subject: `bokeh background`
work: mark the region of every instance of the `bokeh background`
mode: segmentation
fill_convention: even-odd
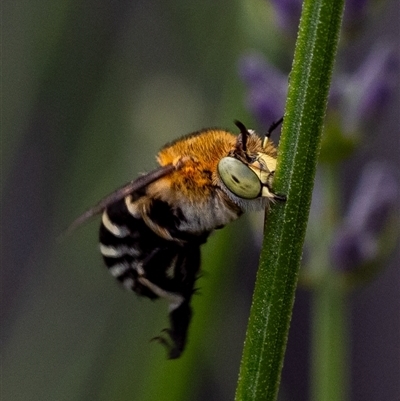
[[[104,401],[201,400],[233,400],[261,241],[262,213],[245,217],[213,235],[203,249],[203,275],[199,281],[200,293],[193,301],[195,313],[186,352],[178,361],[167,361],[163,348],[148,341],[167,325],[167,304],[141,299],[119,287],[104,268],[97,246],[98,221],[88,224],[60,243],[56,238],[74,218],[109,192],[155,166],[155,153],[165,143],[201,127],[218,126],[234,130],[233,119],[238,119],[263,132],[266,122],[258,120],[243,75],[243,56],[257,53],[276,66],[285,77],[290,70],[297,21],[283,18],[289,12],[265,1],[215,1],[189,2],[182,0],[155,1],[131,0],[5,0],[2,4],[2,48],[1,273],[2,399],[11,401],[98,400]],[[356,289],[348,296],[351,400],[391,400],[400,399],[400,294],[399,249],[395,248],[374,280]],[[390,89],[390,99],[364,131],[351,158],[341,164],[342,189],[339,196],[344,205],[350,198],[364,164],[372,160],[388,162],[398,183],[400,163],[399,128],[400,98],[398,80]],[[400,16],[397,1],[368,3],[364,1],[350,18],[350,27],[338,62],[349,77],[375,46],[390,46],[398,57]],[[309,400],[310,291],[299,288],[283,373],[281,400]]]

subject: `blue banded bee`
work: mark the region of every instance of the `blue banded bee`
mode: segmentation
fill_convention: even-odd
[[[74,221],[67,231],[71,231],[92,216],[103,213],[99,236],[101,253],[110,273],[127,288],[150,299],[164,298],[169,303],[169,314],[170,328],[164,330],[156,339],[167,347],[169,359],[178,358],[184,350],[192,313],[190,304],[200,267],[200,246],[205,243],[211,232],[238,218],[243,212],[263,209],[273,202],[286,199],[285,197],[274,193],[272,187],[276,164],[277,150],[268,137],[276,126],[281,123],[282,119],[271,126],[266,136],[262,138],[239,122],[234,122],[240,130],[239,136],[222,129],[205,129],[185,136],[164,146],[156,156],[160,167],[132,181],[105,198]]]

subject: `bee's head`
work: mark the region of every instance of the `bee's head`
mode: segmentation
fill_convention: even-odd
[[[248,209],[249,207],[249,201],[256,200],[260,207],[265,204],[265,198],[272,200],[276,196],[270,191],[276,164],[275,148],[273,154],[267,151],[265,144],[252,130],[248,130],[241,122],[236,121],[235,123],[240,130],[234,149],[225,157],[220,160],[218,164],[218,173],[219,177],[222,182],[224,191],[235,203]]]

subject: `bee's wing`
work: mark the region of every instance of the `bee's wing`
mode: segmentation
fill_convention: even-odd
[[[69,227],[65,230],[61,236],[62,238],[68,235],[78,227],[92,217],[98,215],[106,208],[112,204],[141,189],[144,188],[155,181],[169,174],[183,166],[181,162],[176,164],[168,164],[152,171],[126,184],[104,198],[91,208],[86,211],[72,222]]]

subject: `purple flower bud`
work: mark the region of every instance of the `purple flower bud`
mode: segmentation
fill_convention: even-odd
[[[358,27],[362,25],[366,17],[367,13],[368,0],[346,0],[346,5],[344,13],[343,22],[345,29],[350,29],[351,30]]]
[[[365,229],[375,235],[381,230],[391,210],[396,206],[398,198],[398,184],[391,169],[385,164],[377,162],[370,162],[364,169],[346,217],[347,224],[360,231]]]
[[[238,62],[238,72],[240,77],[246,85],[251,86],[249,87],[257,86],[261,83],[265,82],[267,78],[268,73],[266,71],[266,63],[264,57],[257,53],[251,53],[241,57]]]
[[[276,13],[277,25],[284,31],[291,36],[294,36],[297,32],[301,14],[302,4],[302,0],[272,0],[270,1]],[[363,24],[366,19],[369,0],[347,0],[343,20],[345,30],[349,31],[353,31],[358,28],[363,26]]]
[[[276,11],[278,23],[281,29],[286,31],[290,34],[295,34],[297,31],[301,14],[302,2],[301,0],[271,0],[271,3]]]
[[[397,208],[399,199],[399,187],[393,173],[385,164],[374,162],[366,166],[363,172],[342,225],[338,230],[331,248],[331,255],[334,266],[340,270],[347,271],[358,267],[365,263],[373,260],[377,257],[379,252],[378,245],[379,236],[389,219],[391,215]]]
[[[359,266],[364,262],[373,258],[374,254],[376,254],[376,243],[369,237],[365,237],[364,232],[357,232],[348,227],[343,227],[332,246],[331,249],[332,258],[334,267],[342,271],[350,271]]]
[[[367,114],[379,112],[383,106],[385,106],[398,79],[399,65],[399,61],[393,48],[384,46],[379,46],[372,51],[364,63],[357,72],[358,80],[359,85],[364,88],[364,92],[361,97],[358,112],[360,116],[369,115]]]
[[[348,132],[355,132],[363,122],[367,123],[376,117],[376,116],[388,102],[398,80],[398,73],[400,64],[394,46],[389,46],[381,44],[375,47],[364,62],[356,72],[350,76],[342,76],[335,80],[333,86],[331,93],[331,98],[335,100],[335,104],[341,104],[342,125],[344,130]],[[338,102],[339,93],[342,100]]]
[[[275,121],[283,115],[287,89],[287,77],[270,64],[268,64],[262,56],[258,54],[249,54],[240,59],[238,65],[239,74],[248,89],[246,97],[246,105],[249,111],[254,115],[258,122],[265,127],[269,127],[273,121]]]

